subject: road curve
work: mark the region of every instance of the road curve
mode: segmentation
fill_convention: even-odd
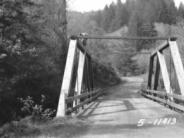
[[[105,95],[97,100],[79,115],[79,116],[87,119],[91,122],[90,126],[85,133],[78,138],[184,138],[184,116],[180,113],[171,110],[167,108],[160,104],[145,98],[141,96],[138,92],[143,81],[142,77],[130,77],[124,78],[127,82],[111,88],[107,90]]]

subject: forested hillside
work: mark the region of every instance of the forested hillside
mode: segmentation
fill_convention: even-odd
[[[81,13],[73,12],[69,12],[68,21],[69,21],[68,28],[70,34],[78,34],[81,32],[85,32],[89,34],[96,35],[124,36],[143,36],[152,37],[160,35],[156,28],[155,23],[162,23],[170,25],[174,25],[183,24],[183,20],[184,6],[182,2],[177,9],[173,0],[128,0],[124,3],[121,2],[121,0],[117,0],[117,2],[105,6],[103,10],[100,10],[96,12]],[[150,56],[143,54],[141,55],[137,53],[144,52],[149,52],[155,48],[155,44],[160,42],[144,40],[134,41],[121,41],[109,40],[107,41],[95,40],[93,41],[89,41],[89,50],[94,56],[96,58],[102,62],[113,67],[118,73],[126,75],[127,74],[137,74],[146,72],[147,68],[143,62],[147,63],[147,61],[138,60]],[[172,35],[168,33],[164,36]],[[140,58],[136,59],[136,54]]]

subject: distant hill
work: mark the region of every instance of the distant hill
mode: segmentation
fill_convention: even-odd
[[[104,36],[125,36],[128,32],[128,27],[126,26],[124,26],[115,31],[111,33],[108,33]]]
[[[169,25],[161,23],[155,23],[155,29],[157,32],[158,36],[163,37],[171,36],[175,36],[179,39],[177,39],[177,43],[179,47],[180,52],[182,60],[183,60],[183,64],[184,62],[184,28],[182,26],[176,25]],[[148,68],[149,60],[149,55],[145,54],[138,54],[133,57],[133,58],[137,63],[139,67],[143,69],[145,72]],[[142,52],[152,52],[154,51],[156,47],[154,47],[148,50],[144,50],[143,48]],[[169,62],[170,53],[166,52],[166,55],[169,55],[169,56],[166,56],[166,61],[167,59],[169,63],[170,61]],[[159,45],[164,42],[162,41],[157,41],[155,46],[159,46]]]
[[[133,67],[132,64],[131,58],[135,51],[135,48],[128,44],[128,42],[123,40],[118,40],[108,39],[110,40],[104,39],[106,40],[92,40],[91,43],[93,43],[90,47],[94,49],[93,55],[94,54],[97,59],[106,64],[110,64],[118,73],[126,75],[126,74],[130,74],[133,72],[131,68]],[[127,36],[128,32],[128,28],[129,27],[125,26],[111,33],[107,33],[103,35],[105,36]]]

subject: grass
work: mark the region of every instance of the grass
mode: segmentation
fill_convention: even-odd
[[[0,137],[5,138],[48,138],[46,137],[51,138],[51,137],[58,138],[70,138],[75,137],[81,135],[87,131],[88,127],[89,121],[84,120],[82,119],[69,117],[65,118],[59,118],[48,121],[34,121],[30,118],[32,117],[28,117],[18,122],[16,121],[6,124],[1,128],[0,129]]]

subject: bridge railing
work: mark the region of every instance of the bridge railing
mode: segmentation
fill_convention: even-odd
[[[88,41],[84,38],[72,37],[71,36],[69,44],[67,57],[66,61],[64,74],[61,88],[59,102],[57,112],[57,117],[63,117],[68,114],[73,113],[71,112],[76,111],[81,107],[82,107],[86,104],[87,104],[99,96],[102,92],[102,90],[98,89],[94,89],[94,79],[93,68],[92,59],[89,53],[86,48],[86,41]]]
[[[163,43],[151,54],[150,58],[149,69],[148,78],[147,89],[143,90],[142,89],[142,94],[147,97],[149,98],[165,104],[166,105],[179,110],[184,111],[184,70],[178,46],[176,40],[176,38],[171,38]],[[164,53],[163,53],[165,49],[169,49],[171,54],[171,59],[172,59],[176,75],[177,80],[179,87],[180,92],[175,93],[175,91],[171,86],[171,81],[173,81],[170,74],[168,70]],[[160,91],[158,91],[159,82],[160,74],[162,75],[164,90]]]

